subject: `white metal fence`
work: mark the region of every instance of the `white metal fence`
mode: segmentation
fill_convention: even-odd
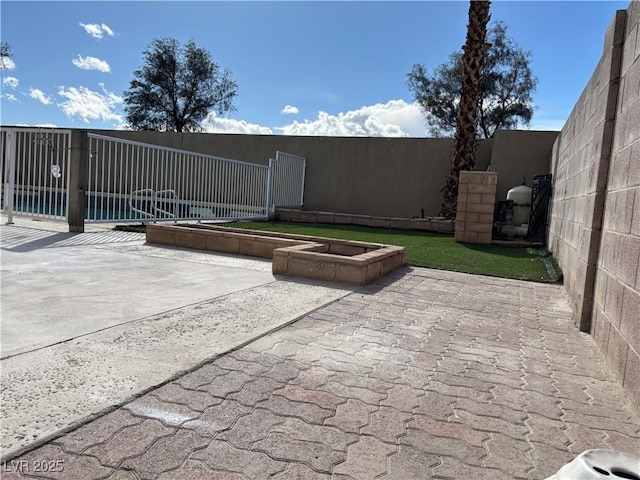
[[[87,221],[95,222],[224,219],[259,219],[268,217],[268,200],[271,169],[265,166],[208,155],[163,147],[94,134],[88,134],[90,155],[87,196]]]
[[[2,209],[11,223],[13,214],[25,216],[62,220],[66,219],[69,194],[68,190],[70,167],[70,130],[56,130],[37,128],[3,128],[0,132],[0,166],[2,177]]]
[[[275,159],[271,159],[269,164],[273,171],[272,205],[283,207],[299,207],[303,206],[305,173],[306,169],[306,158],[295,155],[278,151]]]
[[[90,133],[87,137],[87,148],[72,158],[86,161],[85,222],[132,222],[229,219],[267,219],[277,206],[302,206],[304,192],[305,158],[279,151],[267,166]],[[56,219],[66,219],[69,202],[69,177],[72,154],[70,130],[2,128],[0,139],[2,186],[2,206],[10,221],[12,213]]]

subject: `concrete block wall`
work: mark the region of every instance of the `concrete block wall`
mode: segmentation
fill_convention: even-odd
[[[455,228],[455,240],[459,242],[471,243],[490,244],[492,240],[492,233],[498,174],[494,172],[461,171],[459,178],[457,208]]]
[[[616,12],[606,33],[602,57],[555,144],[552,158],[553,190],[549,236],[549,247],[564,272],[565,287],[573,303],[576,324],[582,330],[591,333],[633,402],[640,408],[640,55],[640,1],[632,1],[627,9]]]
[[[627,11],[626,27],[624,32],[618,96],[603,216],[601,248],[597,266],[591,331],[610,364],[618,374],[623,386],[640,404],[640,174],[640,2],[633,2]]]
[[[550,224],[548,238],[549,247],[563,272],[565,286],[572,300],[576,324],[583,331],[589,330],[595,273],[600,239],[601,220],[596,210],[602,211],[613,127],[613,117],[611,113],[615,108],[619,71],[618,65],[626,13],[620,10],[613,19],[606,35],[604,53],[593,74],[554,145],[552,160],[553,187]]]

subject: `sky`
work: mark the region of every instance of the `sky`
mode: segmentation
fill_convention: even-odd
[[[35,2],[1,0],[0,5],[0,39],[10,44],[12,59],[1,73],[0,122],[4,125],[104,129],[126,129],[123,94],[129,87],[135,70],[143,67],[142,53],[153,39],[172,37],[183,43],[191,40],[209,51],[220,68],[229,70],[238,85],[235,111],[222,115],[210,114],[203,124],[205,131],[223,133],[348,136],[429,137],[424,117],[405,82],[413,64],[422,63],[431,72],[465,43],[469,1],[281,1],[190,2],[126,1]],[[616,10],[627,8],[629,1],[492,1],[491,22],[504,21],[508,35],[523,49],[531,52],[531,68],[539,82],[534,97],[535,111],[530,130],[560,130],[601,57],[605,32]]]

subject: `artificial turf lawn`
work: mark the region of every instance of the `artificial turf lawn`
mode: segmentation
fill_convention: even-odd
[[[393,245],[405,247],[405,259],[408,264],[423,267],[531,281],[546,282],[554,281],[549,274],[538,249],[456,243],[451,235],[419,231],[407,231],[349,225],[317,224],[272,221],[274,222],[242,222],[226,224],[230,227],[272,231],[277,232],[335,238]]]

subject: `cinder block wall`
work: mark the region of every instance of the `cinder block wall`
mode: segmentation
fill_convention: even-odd
[[[604,211],[601,246],[597,266],[595,290],[595,302],[591,330],[597,342],[605,353],[608,361],[618,373],[625,387],[640,405],[640,176],[640,2],[635,1],[628,8],[622,55],[619,89]]]
[[[593,74],[554,145],[552,161],[553,185],[549,245],[564,274],[565,287],[572,299],[576,323],[583,331],[588,331],[591,317],[590,305],[593,300],[593,292],[601,223],[601,212],[605,193],[608,162],[613,135],[614,117],[618,83],[622,36],[626,15],[625,11],[618,11],[605,36],[604,53]]]
[[[640,33],[640,2],[632,1],[627,9],[616,13],[605,35],[603,56],[554,145],[552,163],[554,182],[549,233],[549,247],[563,270],[566,289],[573,303],[576,325],[592,334],[633,401],[640,407],[640,230]]]

